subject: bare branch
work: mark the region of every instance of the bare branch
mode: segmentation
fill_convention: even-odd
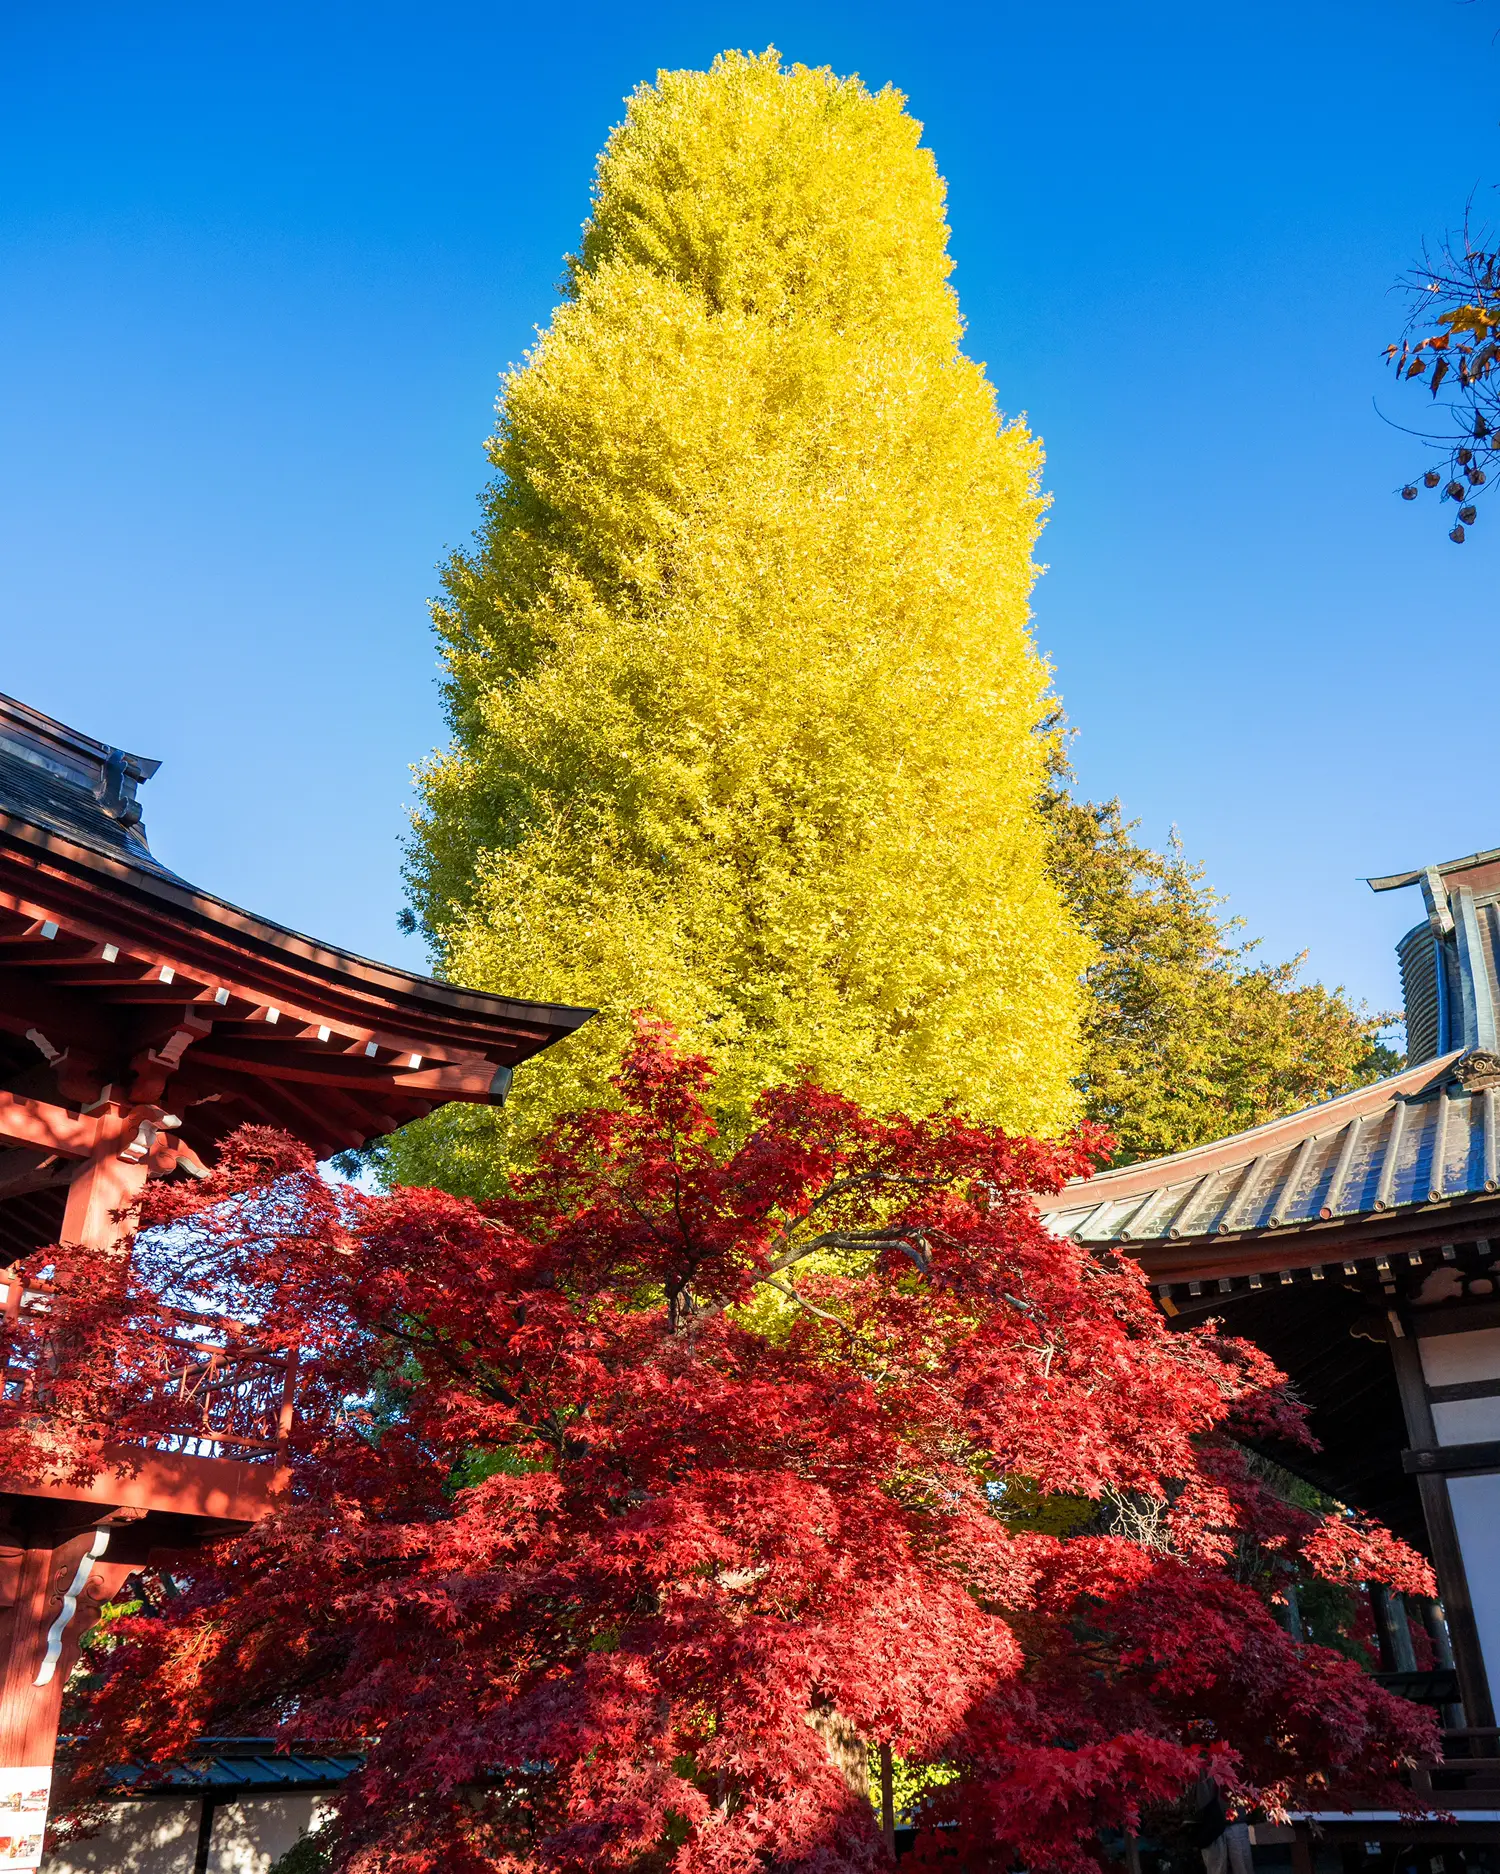
[[[803,1309],[822,1320],[831,1324],[852,1335],[855,1331],[850,1325],[831,1313],[820,1308],[810,1302],[789,1284],[782,1282],[774,1277],[767,1277],[764,1283],[799,1305]]]

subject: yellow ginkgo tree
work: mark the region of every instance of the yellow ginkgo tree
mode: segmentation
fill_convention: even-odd
[[[1049,674],[1028,630],[1042,454],[1023,424],[1003,418],[983,366],[964,354],[939,171],[903,98],[766,54],[667,74],[638,90],[600,158],[589,218],[552,322],[503,385],[484,523],[472,548],[453,557],[436,611],[453,743],[426,765],[408,872],[414,910],[447,976],[516,995],[599,1006],[599,1019],[519,1074],[508,1112],[442,1116],[399,1145],[400,1171],[480,1189],[560,1111],[603,1096],[636,1008],[656,1010],[716,1063],[720,1115],[733,1128],[761,1089],[805,1069],[875,1108],[933,1109],[947,1101],[1022,1129],[1051,1131],[1071,1118],[1086,947],[1050,873],[1041,816]]]

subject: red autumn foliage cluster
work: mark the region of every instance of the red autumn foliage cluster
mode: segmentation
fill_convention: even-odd
[[[702,1106],[707,1066],[644,1030],[617,1082],[621,1107],[569,1119],[507,1200],[479,1205],[425,1189],[372,1196],[328,1187],[296,1148],[267,1134],[241,1134],[208,1185],[153,1190],[134,1254],[137,1319],[163,1298],[251,1321],[264,1344],[300,1350],[302,1402],[276,1512],[250,1534],[172,1569],[173,1587],[118,1624],[84,1723],[84,1777],[124,1760],[169,1761],[207,1731],[343,1743],[365,1756],[339,1797],[331,1866],[349,1874],[830,1871],[889,1867],[876,1816],[848,1772],[868,1744],[948,1771],[927,1801],[917,1856],[976,1870],[1091,1866],[1101,1830],[1141,1827],[1208,1771],[1241,1804],[1326,1803],[1328,1787],[1376,1806],[1408,1805],[1399,1766],[1433,1750],[1429,1720],[1331,1651],[1293,1641],[1232,1560],[1245,1537],[1301,1566],[1431,1592],[1424,1563],[1387,1534],[1293,1510],[1257,1483],[1236,1436],[1306,1438],[1299,1409],[1261,1354],[1211,1327],[1169,1332],[1136,1269],[1050,1237],[1028,1200],[1087,1167],[1096,1140],[1038,1144],[953,1118],[876,1118],[810,1084],[768,1093],[744,1144],[725,1147]],[[1070,1535],[1010,1511],[1062,1495],[1086,1501]]]

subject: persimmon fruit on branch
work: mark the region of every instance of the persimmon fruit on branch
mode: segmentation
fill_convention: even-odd
[[[644,1023],[616,1081],[617,1106],[566,1118],[507,1196],[480,1204],[423,1188],[372,1195],[328,1186],[292,1142],[246,1131],[205,1186],[148,1193],[119,1340],[166,1296],[254,1320],[263,1345],[301,1350],[301,1409],[275,1511],[251,1532],[170,1567],[171,1593],[143,1584],[141,1610],[116,1621],[78,1725],[82,1793],[119,1762],[168,1764],[207,1732],[340,1744],[363,1755],[322,1841],[327,1867],[353,1874],[882,1869],[891,1862],[860,1768],[882,1746],[945,1777],[922,1807],[916,1857],[981,1869],[1091,1867],[1104,1831],[1145,1828],[1208,1771],[1239,1805],[1327,1804],[1329,1787],[1371,1806],[1410,1808],[1400,1768],[1435,1747],[1429,1718],[1331,1650],[1294,1642],[1241,1565],[1250,1549],[1286,1570],[1432,1592],[1423,1560],[1379,1528],[1296,1509],[1261,1487],[1241,1440],[1306,1440],[1303,1414],[1263,1355],[1211,1325],[1171,1332],[1134,1265],[1049,1236],[1030,1199],[1090,1165],[1101,1136],[1040,1143],[946,1114],[876,1117],[808,1082],[765,1093],[742,1143],[719,1139],[705,1109],[710,1067]],[[129,1435],[132,1400],[117,1398],[112,1433]]]

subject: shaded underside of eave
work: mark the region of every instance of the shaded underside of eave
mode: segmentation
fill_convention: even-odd
[[[1113,1246],[1136,1260],[1153,1283],[1165,1287],[1190,1282],[1261,1277],[1281,1279],[1341,1265],[1370,1265],[1375,1271],[1384,1259],[1421,1257],[1450,1246],[1500,1241],[1500,1201],[1482,1205],[1425,1206],[1391,1214],[1334,1220],[1316,1227],[1261,1232],[1243,1236],[1210,1236],[1141,1243],[1123,1242]]]
[[[1252,1341],[1288,1376],[1309,1413],[1308,1426],[1316,1448],[1257,1440],[1264,1454],[1335,1499],[1374,1516],[1426,1553],[1427,1539],[1415,1480],[1404,1472],[1400,1454],[1409,1441],[1387,1346],[1365,1329],[1371,1302],[1356,1286],[1329,1281],[1319,1285],[1285,1288],[1275,1283],[1230,1299],[1218,1296],[1215,1310],[1225,1333]]]
[[[19,894],[150,944],[191,973],[192,968],[334,1014],[361,1013],[370,1026],[397,1027],[417,1041],[442,1038],[514,1065],[578,1029],[595,1010],[531,1002],[458,987],[343,951],[222,901],[165,872],[150,871],[0,810],[0,875]]]

